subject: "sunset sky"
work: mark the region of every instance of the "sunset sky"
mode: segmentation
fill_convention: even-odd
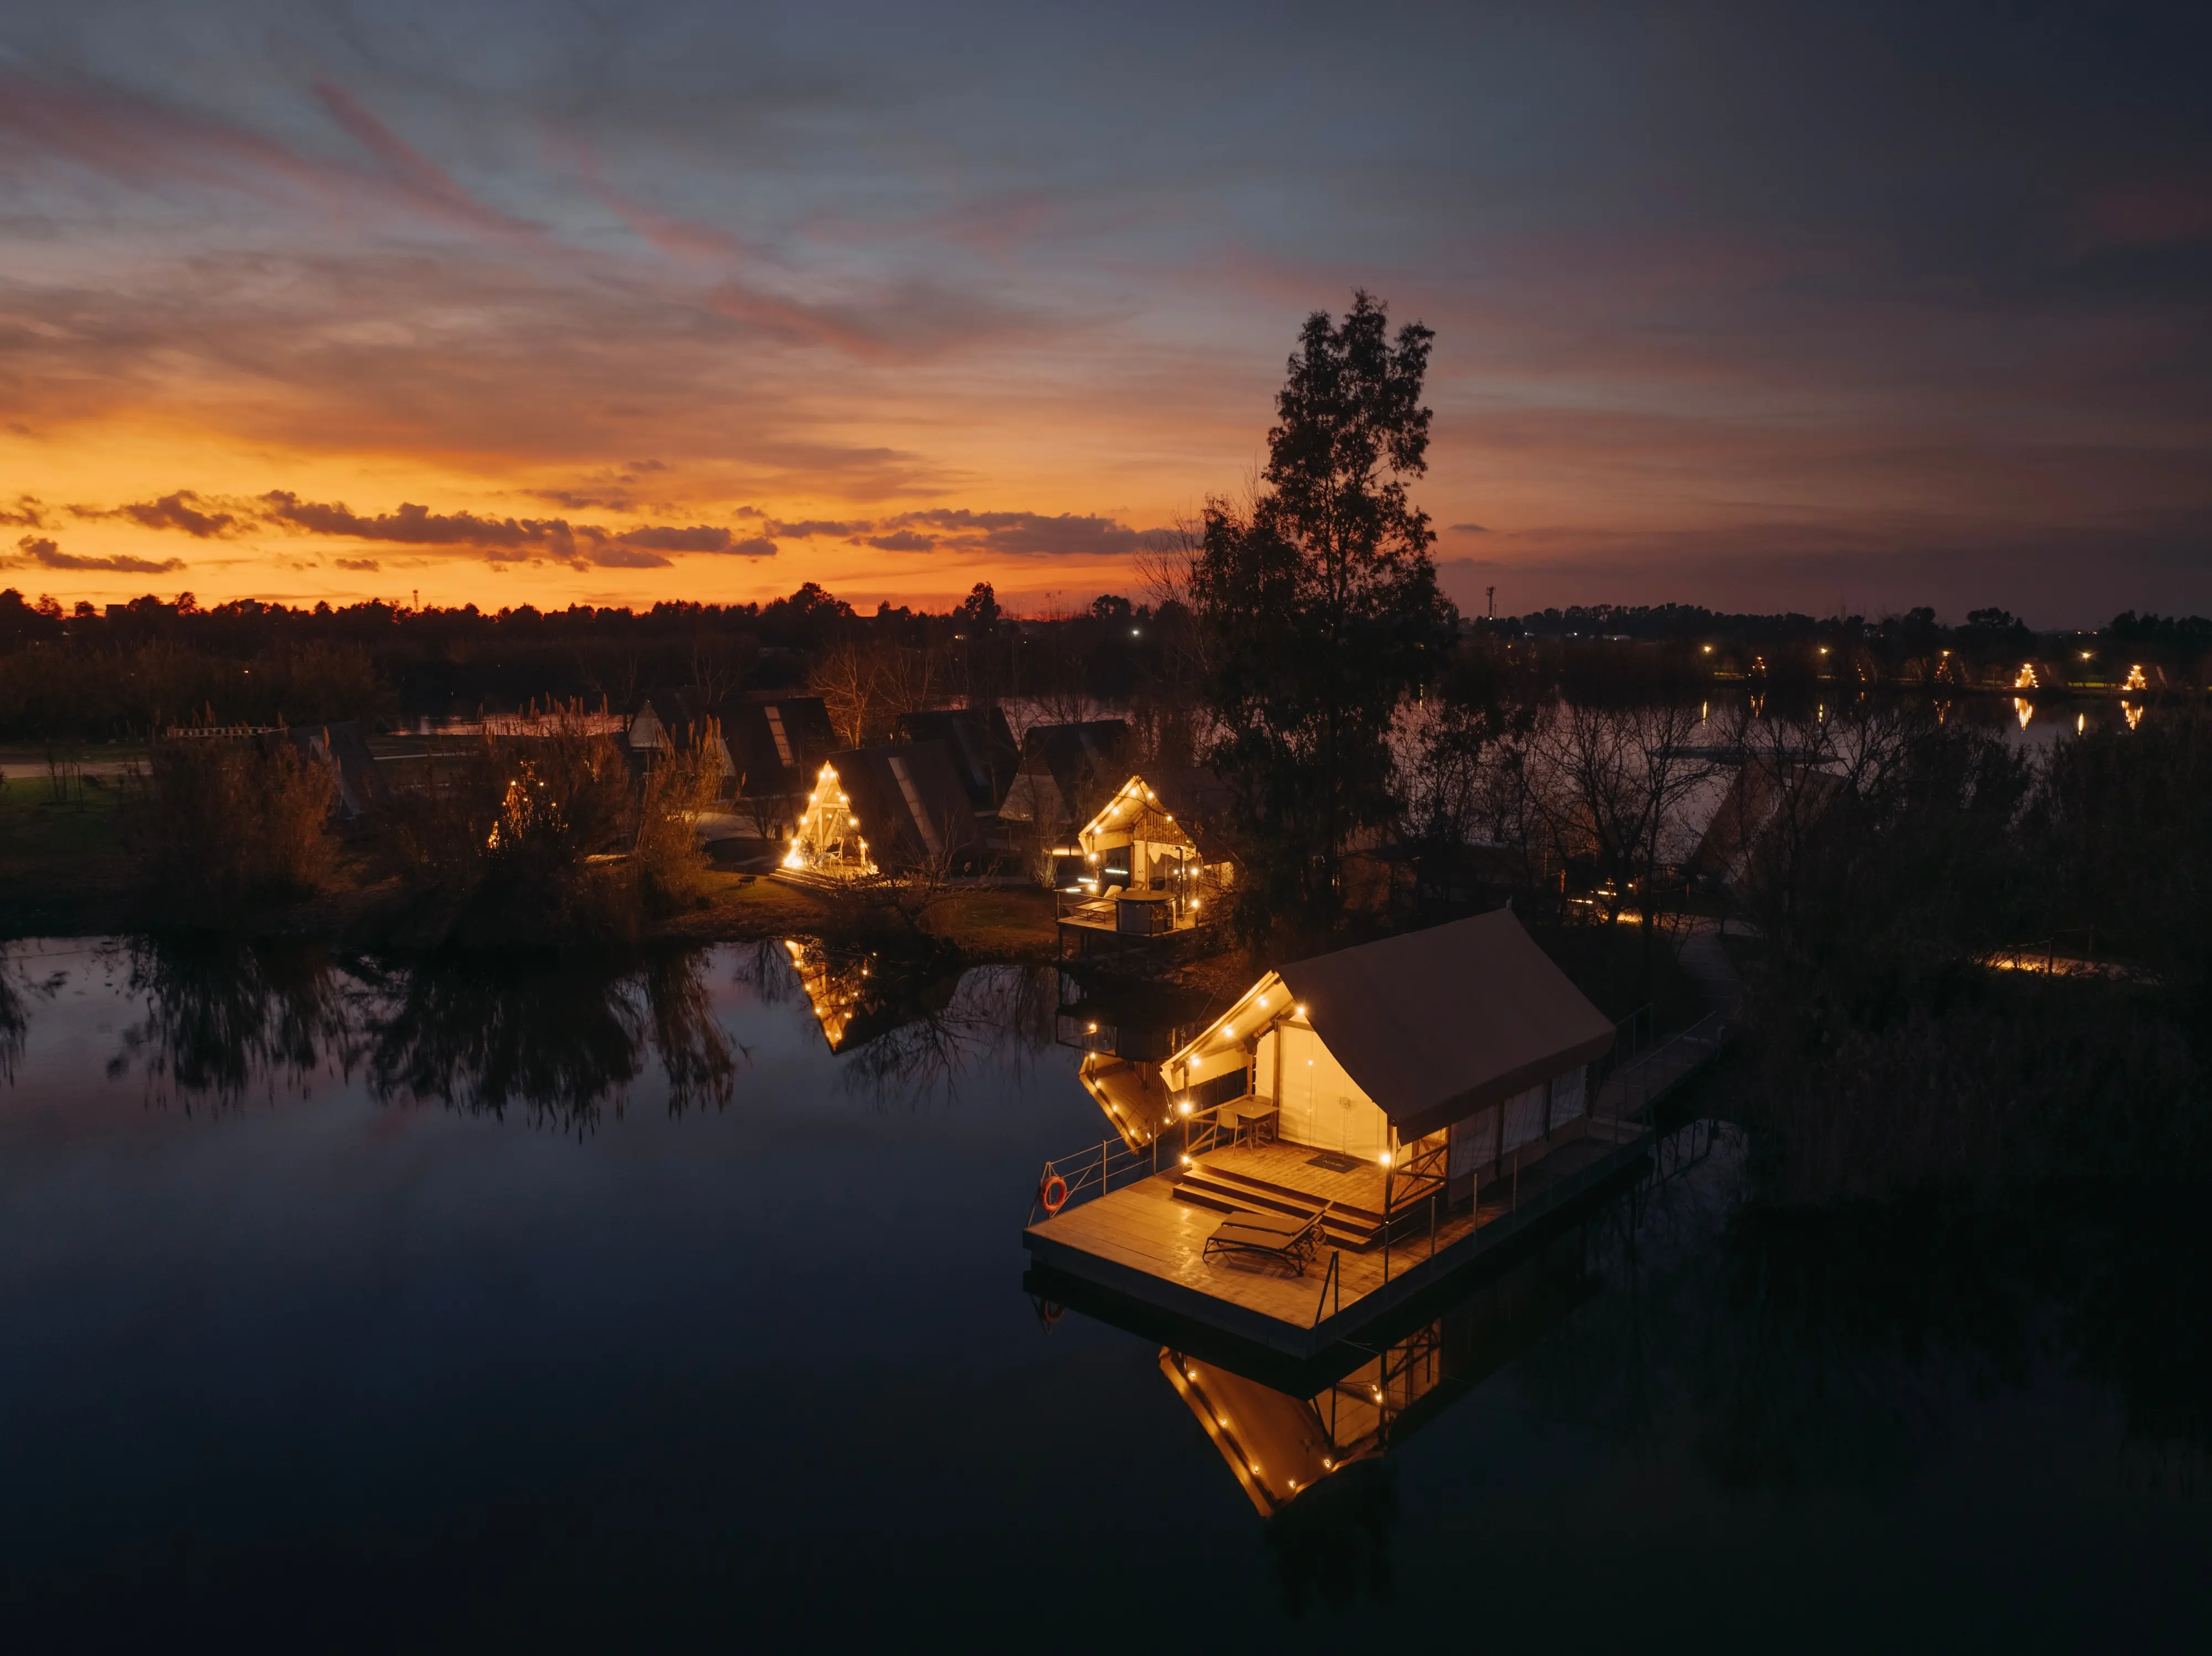
[[[1016,610],[1142,591],[1131,561],[1150,539],[1252,479],[1297,325],[1362,286],[1436,330],[1430,511],[1447,590],[1466,607],[1675,599],[1736,609],[2005,605],[2044,626],[2100,622],[2123,607],[2212,610],[2212,117],[2204,8],[1855,6],[1529,7],[555,4],[27,2],[0,18],[0,581],[67,600],[161,595],[556,604],[770,597],[812,579],[854,602],[945,602],[987,579]]]

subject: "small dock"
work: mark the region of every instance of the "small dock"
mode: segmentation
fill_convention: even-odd
[[[1067,1204],[1048,1216],[1034,1205],[1023,1240],[1034,1265],[1285,1358],[1302,1362],[1352,1338],[1450,1275],[1577,1205],[1578,1200],[1642,1169],[1651,1150],[1653,1105],[1708,1063],[1729,1037],[1718,1014],[1613,1071],[1598,1090],[1589,1114],[1476,1186],[1474,1202],[1447,1203],[1443,1180],[1389,1173],[1371,1162],[1318,1156],[1310,1146],[1243,1140],[1186,1156],[1181,1137],[1166,1133],[1139,1148],[1120,1137],[1047,1167],[1068,1186]],[[1298,1220],[1322,1215],[1318,1244],[1308,1262],[1206,1253],[1206,1242],[1226,1216],[1242,1212]]]

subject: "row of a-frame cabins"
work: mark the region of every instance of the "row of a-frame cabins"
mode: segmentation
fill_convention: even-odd
[[[714,713],[689,692],[649,698],[629,731],[632,748],[653,755],[703,741],[717,744],[728,792],[777,846],[776,863],[792,874],[834,882],[921,865],[961,873],[1012,860],[1050,880],[1063,939],[1110,933],[1118,942],[1186,931],[1219,913],[1236,869],[1217,824],[1226,813],[1227,794],[1209,771],[1151,767],[1141,776],[1127,768],[1127,724],[1115,719],[1030,727],[1018,746],[1001,712],[951,708],[902,716],[897,743],[838,749],[821,697],[732,700]]]

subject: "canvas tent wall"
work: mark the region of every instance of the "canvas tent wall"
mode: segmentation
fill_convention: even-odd
[[[988,709],[938,709],[901,714],[898,722],[899,735],[907,742],[942,742],[975,811],[996,811],[1013,782],[1022,757],[1002,710],[994,707]]]
[[[1275,1102],[1284,1139],[1364,1158],[1443,1131],[1451,1134],[1453,1178],[1460,1179],[1579,1119],[1587,1109],[1587,1065],[1612,1048],[1614,1028],[1533,942],[1508,909],[1290,964],[1264,976],[1206,1031],[1162,1065],[1164,1083],[1203,1105],[1235,1089]]]

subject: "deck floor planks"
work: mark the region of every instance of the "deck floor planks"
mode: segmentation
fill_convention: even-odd
[[[1302,1277],[1287,1265],[1243,1256],[1204,1258],[1204,1243],[1225,1216],[1175,1199],[1172,1174],[1149,1178],[1054,1216],[1037,1228],[1055,1241],[1296,1326],[1309,1326],[1315,1319],[1329,1251],[1323,1248]],[[1338,1265],[1342,1301],[1349,1304],[1383,1286],[1383,1254],[1379,1248],[1370,1253],[1342,1253]],[[1392,1278],[1429,1258],[1426,1230],[1392,1248]],[[1440,1251],[1476,1229],[1477,1222],[1463,1213],[1439,1221],[1436,1246]],[[1504,1210],[1491,1209],[1480,1216],[1484,1224],[1500,1216]]]

